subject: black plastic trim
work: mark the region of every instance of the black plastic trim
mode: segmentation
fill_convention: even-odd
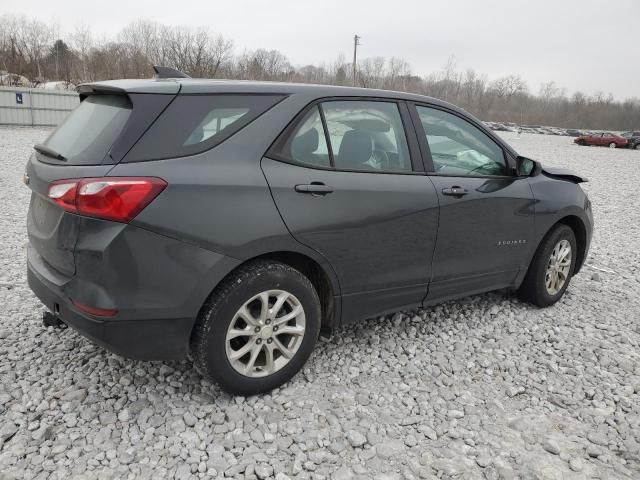
[[[413,127],[413,122],[407,102],[401,101],[398,106],[408,148],[413,171],[420,172],[424,170],[424,166],[421,153],[419,149],[419,142],[414,128]]]
[[[319,112],[323,129],[326,144],[329,156],[331,168],[335,168],[335,162],[332,144],[331,143],[327,125],[326,122],[324,111],[321,104],[317,104],[317,108]],[[308,110],[311,111],[311,109]]]
[[[111,148],[103,163],[116,164],[121,162],[135,145],[144,135],[160,116],[177,97],[178,94],[172,95],[162,95],[150,94],[130,93],[129,97],[132,104],[132,112],[119,137]],[[111,158],[111,162],[106,162],[107,158]]]

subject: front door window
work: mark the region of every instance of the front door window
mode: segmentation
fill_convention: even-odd
[[[439,109],[417,106],[417,111],[425,133],[436,173],[445,175],[460,176],[499,176],[508,175],[503,151],[499,145],[478,128],[457,116]]]

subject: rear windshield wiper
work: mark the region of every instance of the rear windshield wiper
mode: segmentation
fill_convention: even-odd
[[[33,147],[36,151],[42,154],[55,159],[63,161],[68,160],[63,155],[51,148],[45,145],[41,144],[35,144]]]

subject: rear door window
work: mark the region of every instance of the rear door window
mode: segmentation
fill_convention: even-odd
[[[79,105],[47,139],[44,143],[45,146],[65,157],[64,165],[97,165],[101,164],[112,146],[122,131],[131,113],[131,104],[129,98],[123,95],[91,95],[82,101]],[[47,156],[42,156],[41,161],[50,162]]]
[[[221,143],[280,101],[283,95],[258,95],[212,94],[210,95],[178,95],[135,146],[123,161],[127,162],[182,157],[203,152]]]
[[[412,167],[407,140],[397,103],[389,102],[356,100],[358,101],[330,101],[322,104],[336,169],[371,171],[411,171]]]
[[[406,135],[398,104],[392,101],[348,100],[329,100],[313,106],[300,118],[296,120],[294,128],[289,128],[279,137],[270,150],[269,155],[277,159],[327,168],[342,170],[370,172],[409,172],[413,169]]]

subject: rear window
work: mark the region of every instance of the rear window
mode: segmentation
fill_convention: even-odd
[[[101,164],[111,147],[122,131],[131,113],[131,104],[127,96],[116,95],[92,95],[83,100],[80,104],[46,140],[43,144],[67,158],[64,164],[77,165],[96,165]]]
[[[281,100],[283,95],[251,95],[220,94],[216,95],[178,95],[123,161],[128,162],[180,157],[197,154],[212,148],[231,136]]]

